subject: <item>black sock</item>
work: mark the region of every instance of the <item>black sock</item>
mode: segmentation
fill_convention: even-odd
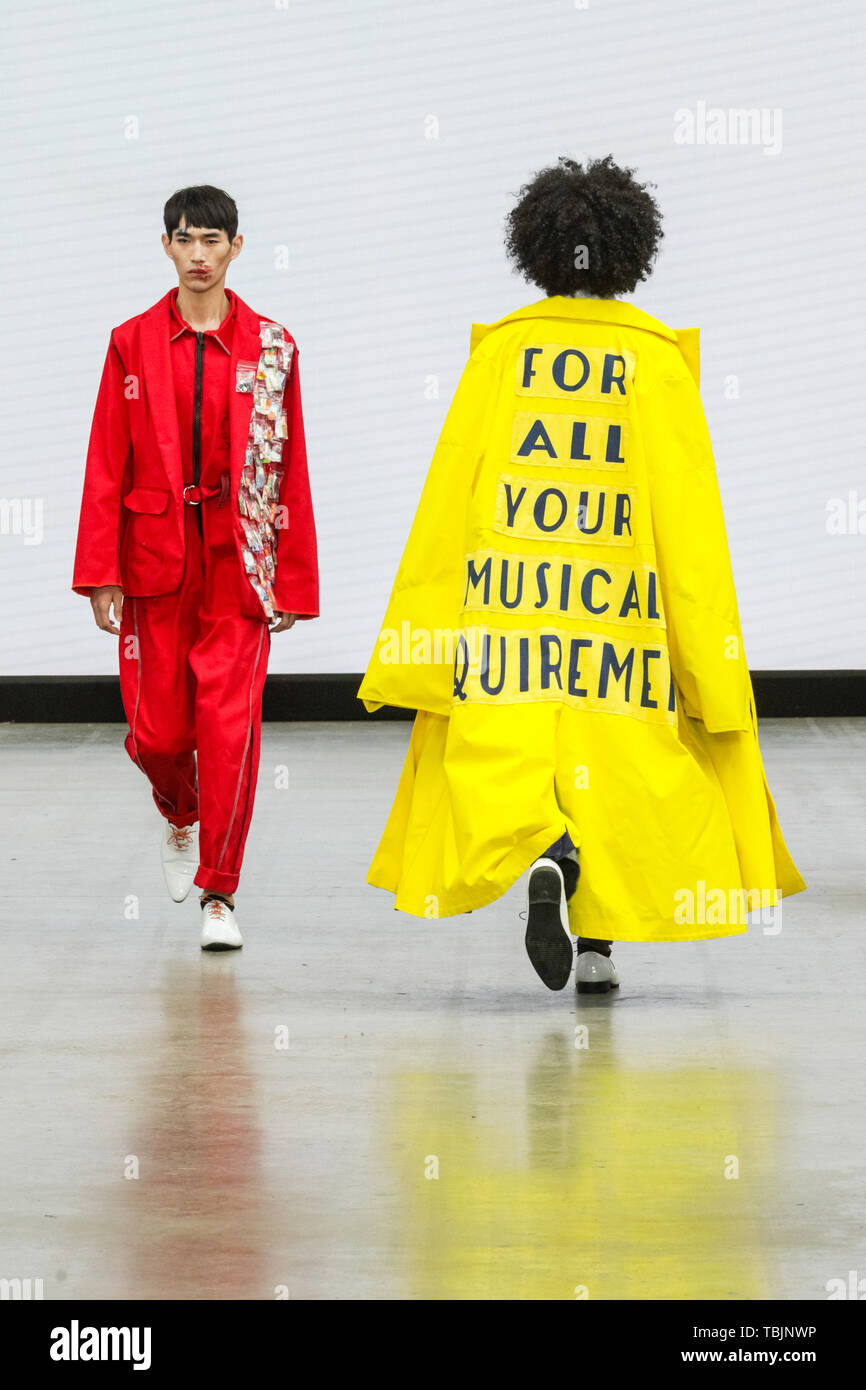
[[[577,887],[580,870],[580,865],[575,859],[565,858],[557,861],[563,875],[566,901],[572,897]]]
[[[587,951],[594,951],[605,956],[610,956],[612,943],[610,941],[578,937],[577,944],[577,954]]]

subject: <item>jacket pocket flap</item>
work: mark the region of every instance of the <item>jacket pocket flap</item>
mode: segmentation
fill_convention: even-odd
[[[126,507],[135,512],[150,514],[160,514],[165,510],[170,494],[167,490],[147,487],[136,487],[124,496],[123,501]]]

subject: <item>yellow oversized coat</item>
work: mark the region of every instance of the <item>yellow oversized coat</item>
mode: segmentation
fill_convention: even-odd
[[[494,902],[566,829],[580,852],[581,877],[568,909],[573,934],[612,940],[688,940],[746,931],[746,914],[806,887],[785,846],[765,776],[715,466],[700,398],[698,329],[675,331],[626,302],[551,297],[472,331],[471,352],[442,430],[380,632],[358,695],[370,712],[385,703],[417,710],[410,746],[368,882],[395,893],[395,907],[423,918],[458,914]]]

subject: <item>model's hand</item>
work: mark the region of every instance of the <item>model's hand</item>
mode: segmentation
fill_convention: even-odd
[[[275,616],[278,621],[272,626],[269,629],[271,633],[276,633],[291,628],[296,621],[297,615],[293,613],[287,613],[276,611]]]
[[[95,587],[90,600],[96,623],[99,628],[119,636],[121,629],[110,621],[109,610],[113,605],[115,618],[119,624],[122,618],[122,608],[123,600],[122,589],[118,586],[110,585]]]

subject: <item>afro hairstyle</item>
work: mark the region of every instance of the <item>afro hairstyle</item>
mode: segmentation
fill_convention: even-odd
[[[662,235],[660,210],[646,186],[633,179],[634,170],[617,166],[610,155],[584,165],[562,156],[556,165],[542,169],[522,188],[506,222],[506,253],[524,278],[539,286],[548,297],[582,294],[606,300],[631,291],[649,275]]]

